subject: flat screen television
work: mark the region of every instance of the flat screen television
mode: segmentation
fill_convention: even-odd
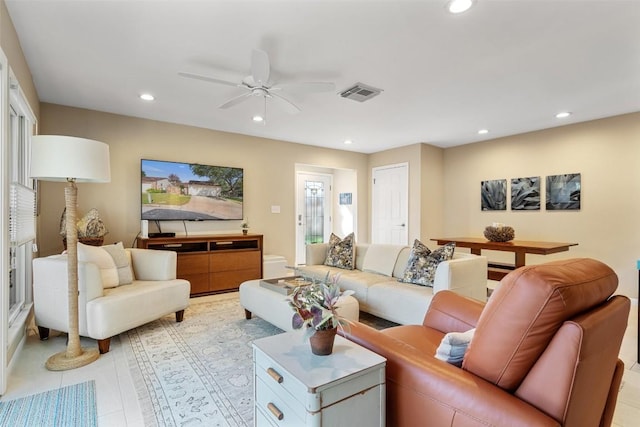
[[[162,221],[239,220],[243,219],[243,169],[239,168],[146,159],[141,159],[141,219],[152,221]]]

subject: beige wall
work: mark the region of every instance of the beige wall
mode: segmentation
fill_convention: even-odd
[[[433,242],[428,241],[432,238],[438,238],[442,236],[444,224],[444,211],[442,203],[445,192],[444,169],[444,149],[425,144],[421,144],[420,207],[420,215],[421,239],[430,247],[434,246]]]
[[[10,67],[14,73],[23,91],[36,118],[39,118],[39,101],[37,93],[16,32],[6,7],[4,0],[0,0],[0,45],[7,58]]]
[[[250,218],[251,232],[265,234],[265,252],[284,255],[289,263],[294,261],[295,237],[295,165],[302,163],[337,169],[354,169],[358,177],[358,193],[367,195],[367,155],[271,140],[93,111],[43,103],[41,109],[40,133],[69,135],[99,140],[108,143],[110,147],[112,181],[107,184],[79,184],[79,210],[83,213],[93,207],[98,209],[110,232],[105,239],[106,243],[121,241],[127,246],[131,246],[136,235],[140,230],[140,158],[146,158],[209,164],[244,168],[244,187],[245,217]],[[63,184],[43,182],[41,189],[41,223],[40,246],[43,256],[62,250],[61,238],[58,234],[60,217],[64,206]],[[193,234],[228,230],[240,232],[240,221],[205,221],[196,223],[188,221],[187,226]],[[359,230],[366,233],[367,227],[366,197],[358,199],[362,205],[357,209]],[[271,214],[273,204],[281,207],[281,214]],[[180,233],[184,228],[181,222],[173,224]],[[365,234],[357,237],[363,242],[369,237]],[[164,222],[163,231],[170,230],[169,224]]]
[[[610,118],[529,133],[445,150],[444,155],[445,187],[444,204],[444,232],[450,236],[482,236],[484,227],[494,222],[501,222],[514,227],[517,239],[568,242],[580,243],[567,252],[546,256],[527,255],[527,263],[539,263],[553,259],[571,257],[591,257],[602,260],[615,270],[620,280],[619,293],[638,298],[638,277],[636,262],[640,257],[640,112]],[[510,192],[510,178],[540,176],[542,184],[542,206],[540,211],[530,212],[496,211],[486,212],[480,211],[480,181],[492,179],[508,179]],[[581,209],[577,211],[545,211],[545,176],[568,173],[581,173],[582,186]],[[493,253],[491,258],[504,259],[503,254]]]

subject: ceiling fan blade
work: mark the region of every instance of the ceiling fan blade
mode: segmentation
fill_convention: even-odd
[[[237,83],[232,82],[211,77],[201,75],[187,72],[179,72],[178,74],[183,77],[185,77],[204,81],[221,84],[235,87],[242,86]]]
[[[330,82],[301,82],[297,83],[293,82],[289,83],[278,84],[277,87],[270,88],[270,90],[283,89],[308,93],[315,93],[328,92],[335,91],[335,84]]]
[[[269,93],[270,97],[277,103],[287,112],[291,114],[298,114],[301,110],[300,108],[287,99],[275,93]]]
[[[220,109],[226,109],[236,105],[248,99],[252,96],[252,92],[247,92],[239,96],[235,97],[230,100],[219,106]]]
[[[253,49],[252,53],[251,62],[251,71],[253,79],[256,85],[263,86],[267,84],[269,78],[270,70],[270,66],[268,54],[265,52],[257,49]]]

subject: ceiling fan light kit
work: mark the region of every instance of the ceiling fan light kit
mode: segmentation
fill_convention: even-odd
[[[214,77],[201,75],[188,72],[178,72],[180,76],[212,83],[236,87],[246,91],[242,94],[235,97],[218,106],[222,109],[227,109],[235,106],[253,97],[260,97],[264,99],[264,112],[262,116],[262,123],[266,123],[266,104],[267,98],[287,113],[294,114],[301,112],[301,108],[286,97],[275,92],[292,90],[309,93],[335,91],[335,84],[331,82],[293,82],[280,84],[270,81],[271,69],[268,53],[258,49],[253,49],[251,57],[251,74],[237,83]]]

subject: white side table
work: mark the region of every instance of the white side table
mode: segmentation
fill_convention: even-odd
[[[326,356],[312,355],[308,340],[302,331],[294,331],[256,340],[253,344],[254,354],[254,396],[255,402],[254,417],[256,426],[324,426],[328,427],[385,426],[385,358],[337,335],[332,355]]]

